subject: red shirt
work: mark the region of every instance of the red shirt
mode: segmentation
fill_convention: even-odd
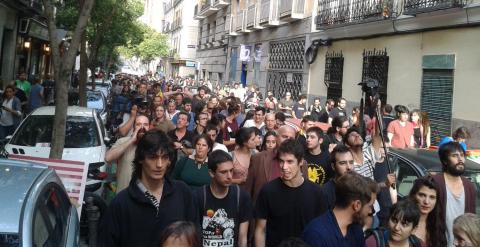
[[[399,120],[393,120],[389,125],[387,131],[388,133],[392,133],[393,135],[391,142],[392,147],[397,148],[406,148],[411,147],[411,142],[414,132],[413,125],[410,121],[405,122],[405,126],[401,125]]]

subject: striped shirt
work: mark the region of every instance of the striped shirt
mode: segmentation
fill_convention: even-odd
[[[375,155],[375,153],[373,147],[370,142],[365,142],[362,149],[363,151],[363,164],[354,163],[354,171],[360,175],[370,178],[374,181],[374,173],[373,173],[375,165],[377,161]]]

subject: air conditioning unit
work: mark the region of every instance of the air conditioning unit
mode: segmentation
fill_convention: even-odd
[[[30,19],[24,18],[20,20],[19,27],[19,33],[24,34],[26,34],[28,32],[30,21]]]

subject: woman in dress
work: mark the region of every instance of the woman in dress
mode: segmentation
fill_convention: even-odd
[[[232,183],[237,184],[243,184],[247,180],[248,170],[250,163],[250,159],[253,153],[252,150],[256,149],[256,138],[257,138],[254,126],[249,128],[243,128],[239,129],[236,135],[235,141],[236,145],[235,149],[231,153],[231,157],[232,155],[234,165]]]
[[[193,143],[195,150],[193,154],[182,158],[178,160],[171,174],[173,179],[182,180],[193,189],[210,183],[211,178],[208,172],[208,168],[207,164],[208,158],[208,154],[212,148],[213,144],[212,140],[205,134],[201,134],[195,139]]]
[[[409,197],[416,202],[420,210],[420,220],[414,234],[422,241],[422,246],[434,247],[441,246],[447,246],[445,222],[440,222],[440,204],[438,203],[439,191],[438,186],[430,176],[428,176],[416,179],[410,192]]]

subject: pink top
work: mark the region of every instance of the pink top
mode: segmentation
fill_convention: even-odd
[[[414,132],[413,125],[410,121],[405,122],[405,126],[401,125],[399,120],[393,120],[389,125],[387,131],[388,133],[392,133],[393,135],[391,142],[392,147],[397,148],[406,148],[410,147]]]

